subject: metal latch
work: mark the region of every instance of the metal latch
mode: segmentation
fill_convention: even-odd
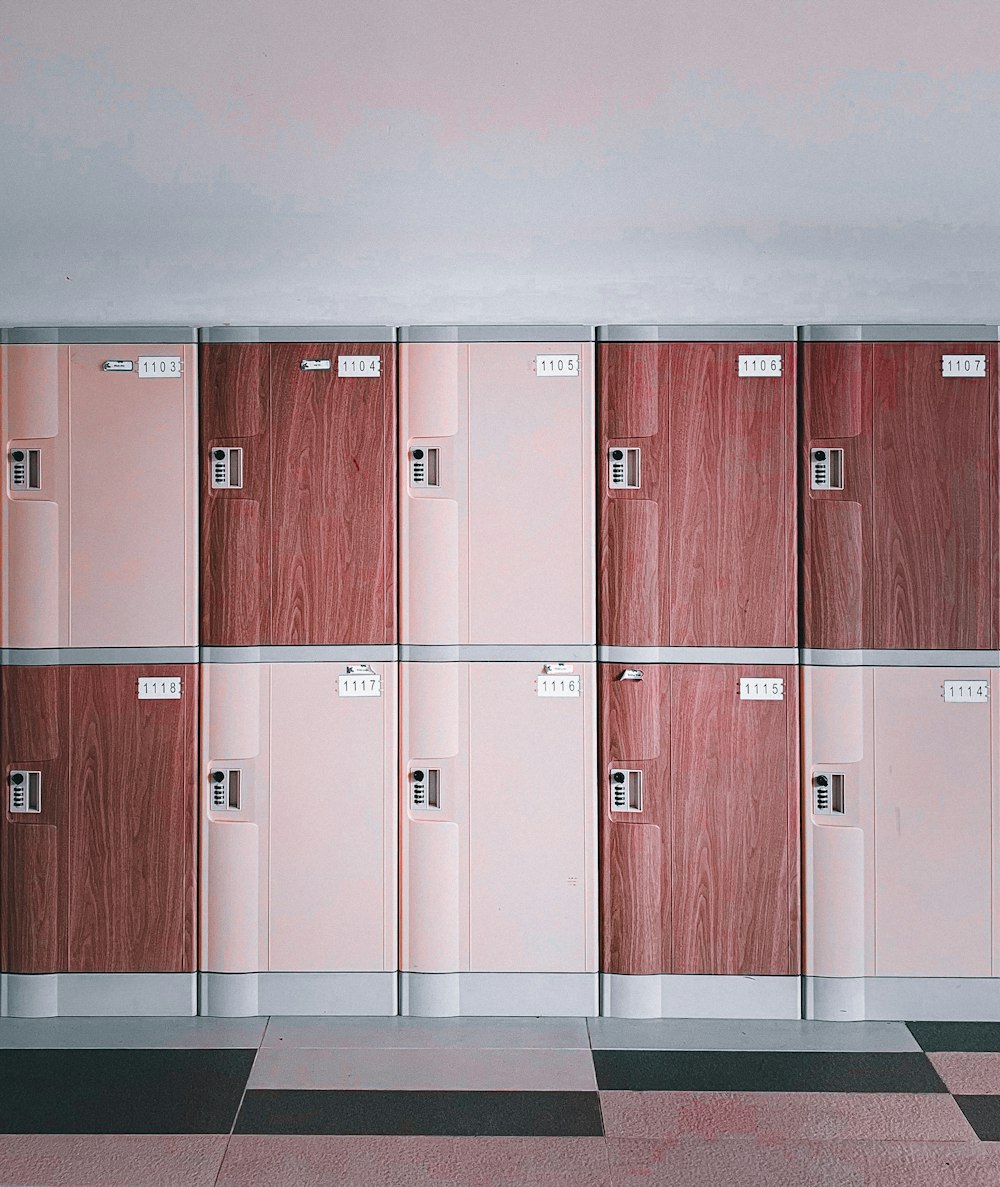
[[[575,667],[571,664],[562,662],[556,663],[548,663],[543,665],[543,669],[546,674],[573,673]]]
[[[373,675],[374,671],[370,664],[364,663],[360,664],[350,664],[346,665],[346,671],[348,675]]]
[[[332,369],[332,363],[331,359],[303,359],[300,363],[300,370],[305,371],[326,371]]]
[[[11,771],[8,776],[9,792],[9,810],[11,814],[34,813],[41,813],[41,771],[19,769]]]
[[[614,489],[638,489],[641,484],[641,456],[640,449],[636,447],[614,447],[609,449],[609,488]]]
[[[617,678],[620,681],[642,681],[643,675],[642,670],[631,668],[626,668],[621,672]]]
[[[106,372],[130,372],[134,371],[134,360],[110,359],[104,362],[101,369]]]

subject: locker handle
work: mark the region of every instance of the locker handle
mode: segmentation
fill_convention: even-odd
[[[846,811],[845,796],[845,784],[846,778],[844,772],[822,772],[815,775],[813,779],[814,799],[814,812],[818,815],[844,815]]]
[[[440,487],[440,451],[438,447],[426,447],[418,446],[411,449],[409,457],[411,487],[420,489],[435,488]]]
[[[810,485],[812,490],[844,490],[844,449],[818,447],[810,449]]]
[[[411,804],[413,808],[421,809],[440,810],[441,806],[441,769],[420,767],[411,770]]]
[[[36,770],[19,769],[10,771],[8,776],[9,796],[9,813],[14,814],[37,814],[41,812],[41,772]]]

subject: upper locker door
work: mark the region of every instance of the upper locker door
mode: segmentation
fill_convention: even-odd
[[[76,344],[66,347],[69,353],[69,559],[69,647],[193,646],[197,644],[196,466],[197,419],[194,345],[171,344]]]
[[[271,560],[270,533],[269,346],[255,342],[204,342],[201,347],[202,507],[201,551],[202,555],[201,643],[208,646],[258,646],[269,641],[271,608],[270,587]]]
[[[383,644],[395,642],[395,347],[387,343],[327,343],[283,343],[270,346],[272,474],[272,630],[268,642],[275,645],[328,645]]]
[[[998,404],[997,343],[993,342],[911,342],[877,343],[872,347],[873,399],[874,561],[877,573],[874,589],[875,648],[942,649],[997,648],[1000,637],[998,586]]]

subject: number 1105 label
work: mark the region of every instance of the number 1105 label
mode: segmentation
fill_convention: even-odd
[[[580,374],[578,354],[538,354],[536,358],[536,375],[541,376],[576,376]]]

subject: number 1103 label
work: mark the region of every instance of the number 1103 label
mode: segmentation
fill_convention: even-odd
[[[536,358],[536,375],[541,376],[576,376],[580,374],[579,354],[538,354]]]
[[[784,678],[740,678],[739,685],[739,695],[741,700],[784,700]]]

